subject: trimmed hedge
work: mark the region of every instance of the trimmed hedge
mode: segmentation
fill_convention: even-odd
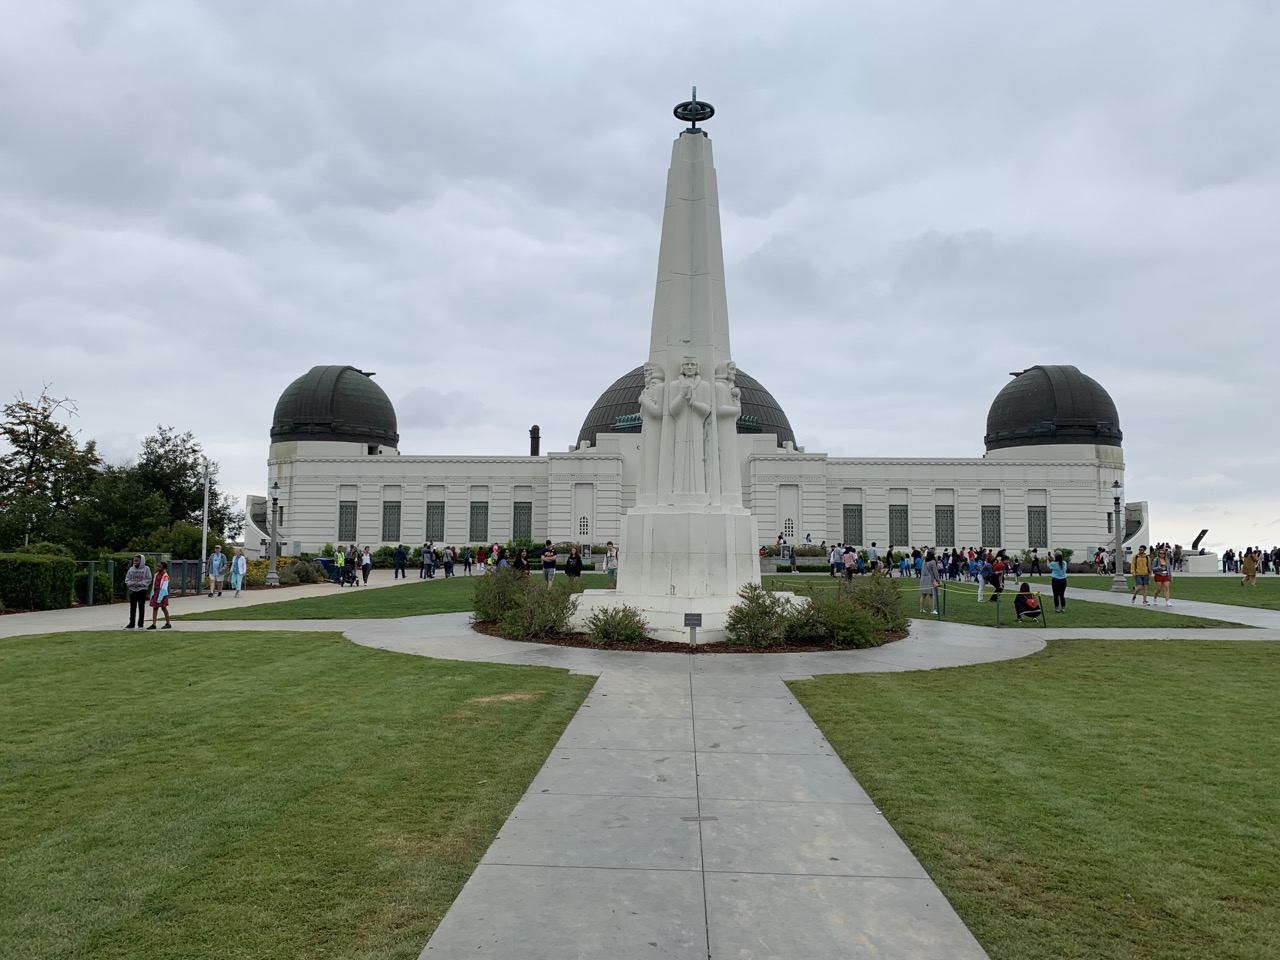
[[[76,565],[74,561],[60,556],[21,554],[0,554],[0,601],[7,608],[31,610],[61,609],[70,607],[72,603]]]
[[[105,563],[95,567],[94,578],[94,604],[99,605],[109,603],[114,599],[112,595],[112,582],[105,569]],[[88,602],[87,592],[88,584],[88,569],[76,571],[74,581],[75,595],[78,602],[84,604]]]

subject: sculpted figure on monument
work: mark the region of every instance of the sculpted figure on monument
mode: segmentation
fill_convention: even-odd
[[[661,365],[647,362],[644,367],[645,386],[639,397],[642,417],[641,458],[642,474],[638,493],[651,501],[658,490],[659,469],[663,448],[663,420],[666,413],[665,373]]]
[[[680,378],[668,386],[668,410],[672,418],[674,448],[673,453],[673,493],[705,493],[707,489],[706,478],[706,429],[714,398],[712,385],[701,378],[697,358],[687,357],[682,361]]]
[[[737,368],[733,360],[717,366],[715,387],[716,401],[716,430],[718,477],[719,482],[718,489],[723,502],[741,502],[741,479],[738,449],[737,421],[742,414],[741,391],[735,381]]]

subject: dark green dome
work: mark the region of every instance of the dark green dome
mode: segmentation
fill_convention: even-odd
[[[1013,447],[1052,444],[1092,444],[1121,446],[1122,437],[1117,410],[1112,399],[1102,386],[1071,365],[1051,366],[1038,365],[1012,375],[1016,378],[1002,389],[990,407],[984,440],[987,451]]]
[[[398,446],[397,420],[393,405],[382,389],[373,382],[372,375],[351,366],[315,366],[287,387],[276,405],[271,430],[271,441],[326,440]]]
[[[589,440],[594,446],[598,432],[640,432],[640,410],[639,397],[644,387],[644,369],[642,365],[625,374],[613,383],[600,397],[585,418],[578,437],[578,444]],[[786,415],[771,394],[756,380],[738,368],[734,383],[740,388],[743,412],[737,424],[738,434],[751,433],[777,434],[779,444],[786,441],[795,442],[795,437]]]

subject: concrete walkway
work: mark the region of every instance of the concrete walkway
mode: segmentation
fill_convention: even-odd
[[[339,630],[356,643],[409,654],[459,660],[558,667],[599,677],[594,688],[422,953],[423,958],[473,957],[542,960],[654,958],[850,958],[967,960],[987,956],[785,686],[785,680],[830,673],[903,671],[989,662],[1036,653],[1050,637],[1192,638],[1210,640],[1280,640],[1280,613],[1178,601],[1170,611],[1257,624],[1234,630],[986,628],[914,620],[910,637],[880,649],[825,653],[732,655],[636,654],[513,643],[471,632],[466,613],[392,620],[304,621],[183,621],[182,633],[233,630]],[[14,635],[10,621],[26,621],[27,633],[96,628],[102,610],[110,609],[112,627],[122,606],[0,618],[0,635]],[[312,587],[263,594],[266,603],[336,588]],[[1127,597],[1091,592],[1079,599],[1127,604]],[[206,609],[220,601],[191,597],[179,610]]]

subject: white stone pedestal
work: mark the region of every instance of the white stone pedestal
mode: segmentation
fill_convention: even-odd
[[[627,512],[624,523],[616,590],[586,591],[581,596],[575,624],[579,629],[594,610],[627,605],[639,609],[649,623],[649,635],[662,640],[687,643],[689,632],[683,621],[686,613],[702,613],[703,623],[696,633],[699,644],[726,639],[724,627],[729,609],[738,602],[737,592],[746,583],[760,583],[756,521],[744,507],[713,505],[640,505]]]

